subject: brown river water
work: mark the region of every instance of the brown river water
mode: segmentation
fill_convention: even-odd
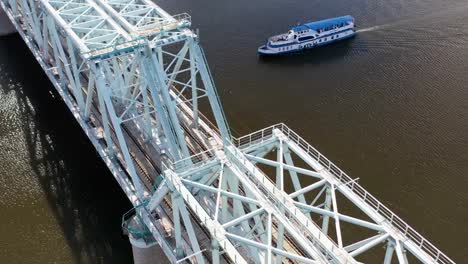
[[[339,1],[273,0],[245,1],[215,1],[164,0],[156,2],[172,14],[187,12],[192,15],[193,27],[200,29],[200,36],[231,128],[237,136],[283,121],[327,156],[373,194],[458,263],[468,262],[468,247],[465,240],[468,235],[468,148],[468,2],[461,0],[372,1],[368,0]],[[130,247],[120,228],[122,214],[130,209],[130,204],[85,136],[18,35],[0,38],[0,213],[0,263],[129,263],[132,259]],[[285,31],[295,24],[346,14],[354,15],[360,31],[354,39],[301,54],[275,58],[257,58],[256,50],[268,36]]]

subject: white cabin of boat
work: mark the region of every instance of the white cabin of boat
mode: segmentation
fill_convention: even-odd
[[[299,25],[294,27],[286,33],[274,36],[269,38],[266,45],[261,46],[258,50],[259,53],[263,55],[288,53],[314,47],[325,45],[337,41],[349,38],[355,35],[355,29],[354,18],[351,16],[343,16],[341,17],[333,18]]]

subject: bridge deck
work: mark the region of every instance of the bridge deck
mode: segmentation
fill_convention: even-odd
[[[173,263],[182,258],[193,263],[217,262],[240,263],[297,263],[358,263],[356,257],[382,243],[387,244],[383,263],[390,263],[394,252],[400,263],[408,263],[406,252],[411,253],[423,263],[454,263],[449,258],[366,191],[362,187],[286,126],[280,124],[231,141],[208,67],[196,36],[189,30],[190,18],[187,14],[173,17],[149,0],[38,0],[1,0],[1,5],[49,78],[135,207],[137,216],[151,233]],[[347,245],[343,243],[340,222],[346,222],[375,231],[375,236]],[[368,216],[366,220],[338,212],[337,193],[342,194]],[[206,97],[215,120],[215,126],[198,110],[199,99]],[[316,182],[302,187],[299,178],[305,176],[315,178]],[[285,189],[284,180],[289,178],[295,187],[292,192]],[[261,170],[259,164],[272,167],[276,173],[272,174],[267,170]],[[331,219],[335,229],[335,238],[328,234]],[[313,201],[308,201],[311,192],[320,190]],[[294,162],[299,160],[305,167],[295,167]],[[267,159],[272,152],[276,152],[276,159]],[[315,204],[319,199],[325,199],[322,205]],[[314,220],[314,215],[320,215],[320,220]]]

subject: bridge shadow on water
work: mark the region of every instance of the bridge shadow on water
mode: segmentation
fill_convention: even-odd
[[[127,199],[64,103],[18,34],[0,39],[0,56],[4,58],[2,74],[9,83],[1,86],[5,93],[15,94],[21,117],[23,135],[28,149],[30,165],[47,200],[51,212],[55,217],[71,252],[72,259],[66,261],[77,263],[128,263],[132,261],[131,248],[126,237],[122,235],[120,224],[122,214],[131,207]],[[52,244],[45,249],[52,255],[57,254]]]

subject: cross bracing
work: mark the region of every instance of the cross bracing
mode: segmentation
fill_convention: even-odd
[[[206,59],[196,35],[189,29],[190,19],[189,15],[172,16],[150,1],[77,0],[67,1],[45,0],[3,0],[1,5],[114,176],[135,207],[131,225],[144,228],[146,232],[130,233],[131,243],[147,244],[158,243],[172,263],[361,263],[369,253],[381,258],[380,263],[418,261],[424,263],[454,263],[449,258],[366,191],[361,186],[283,124],[273,126],[238,139],[231,137]],[[211,112],[213,124],[199,111],[201,107]],[[140,234],[152,233],[150,239]]]

